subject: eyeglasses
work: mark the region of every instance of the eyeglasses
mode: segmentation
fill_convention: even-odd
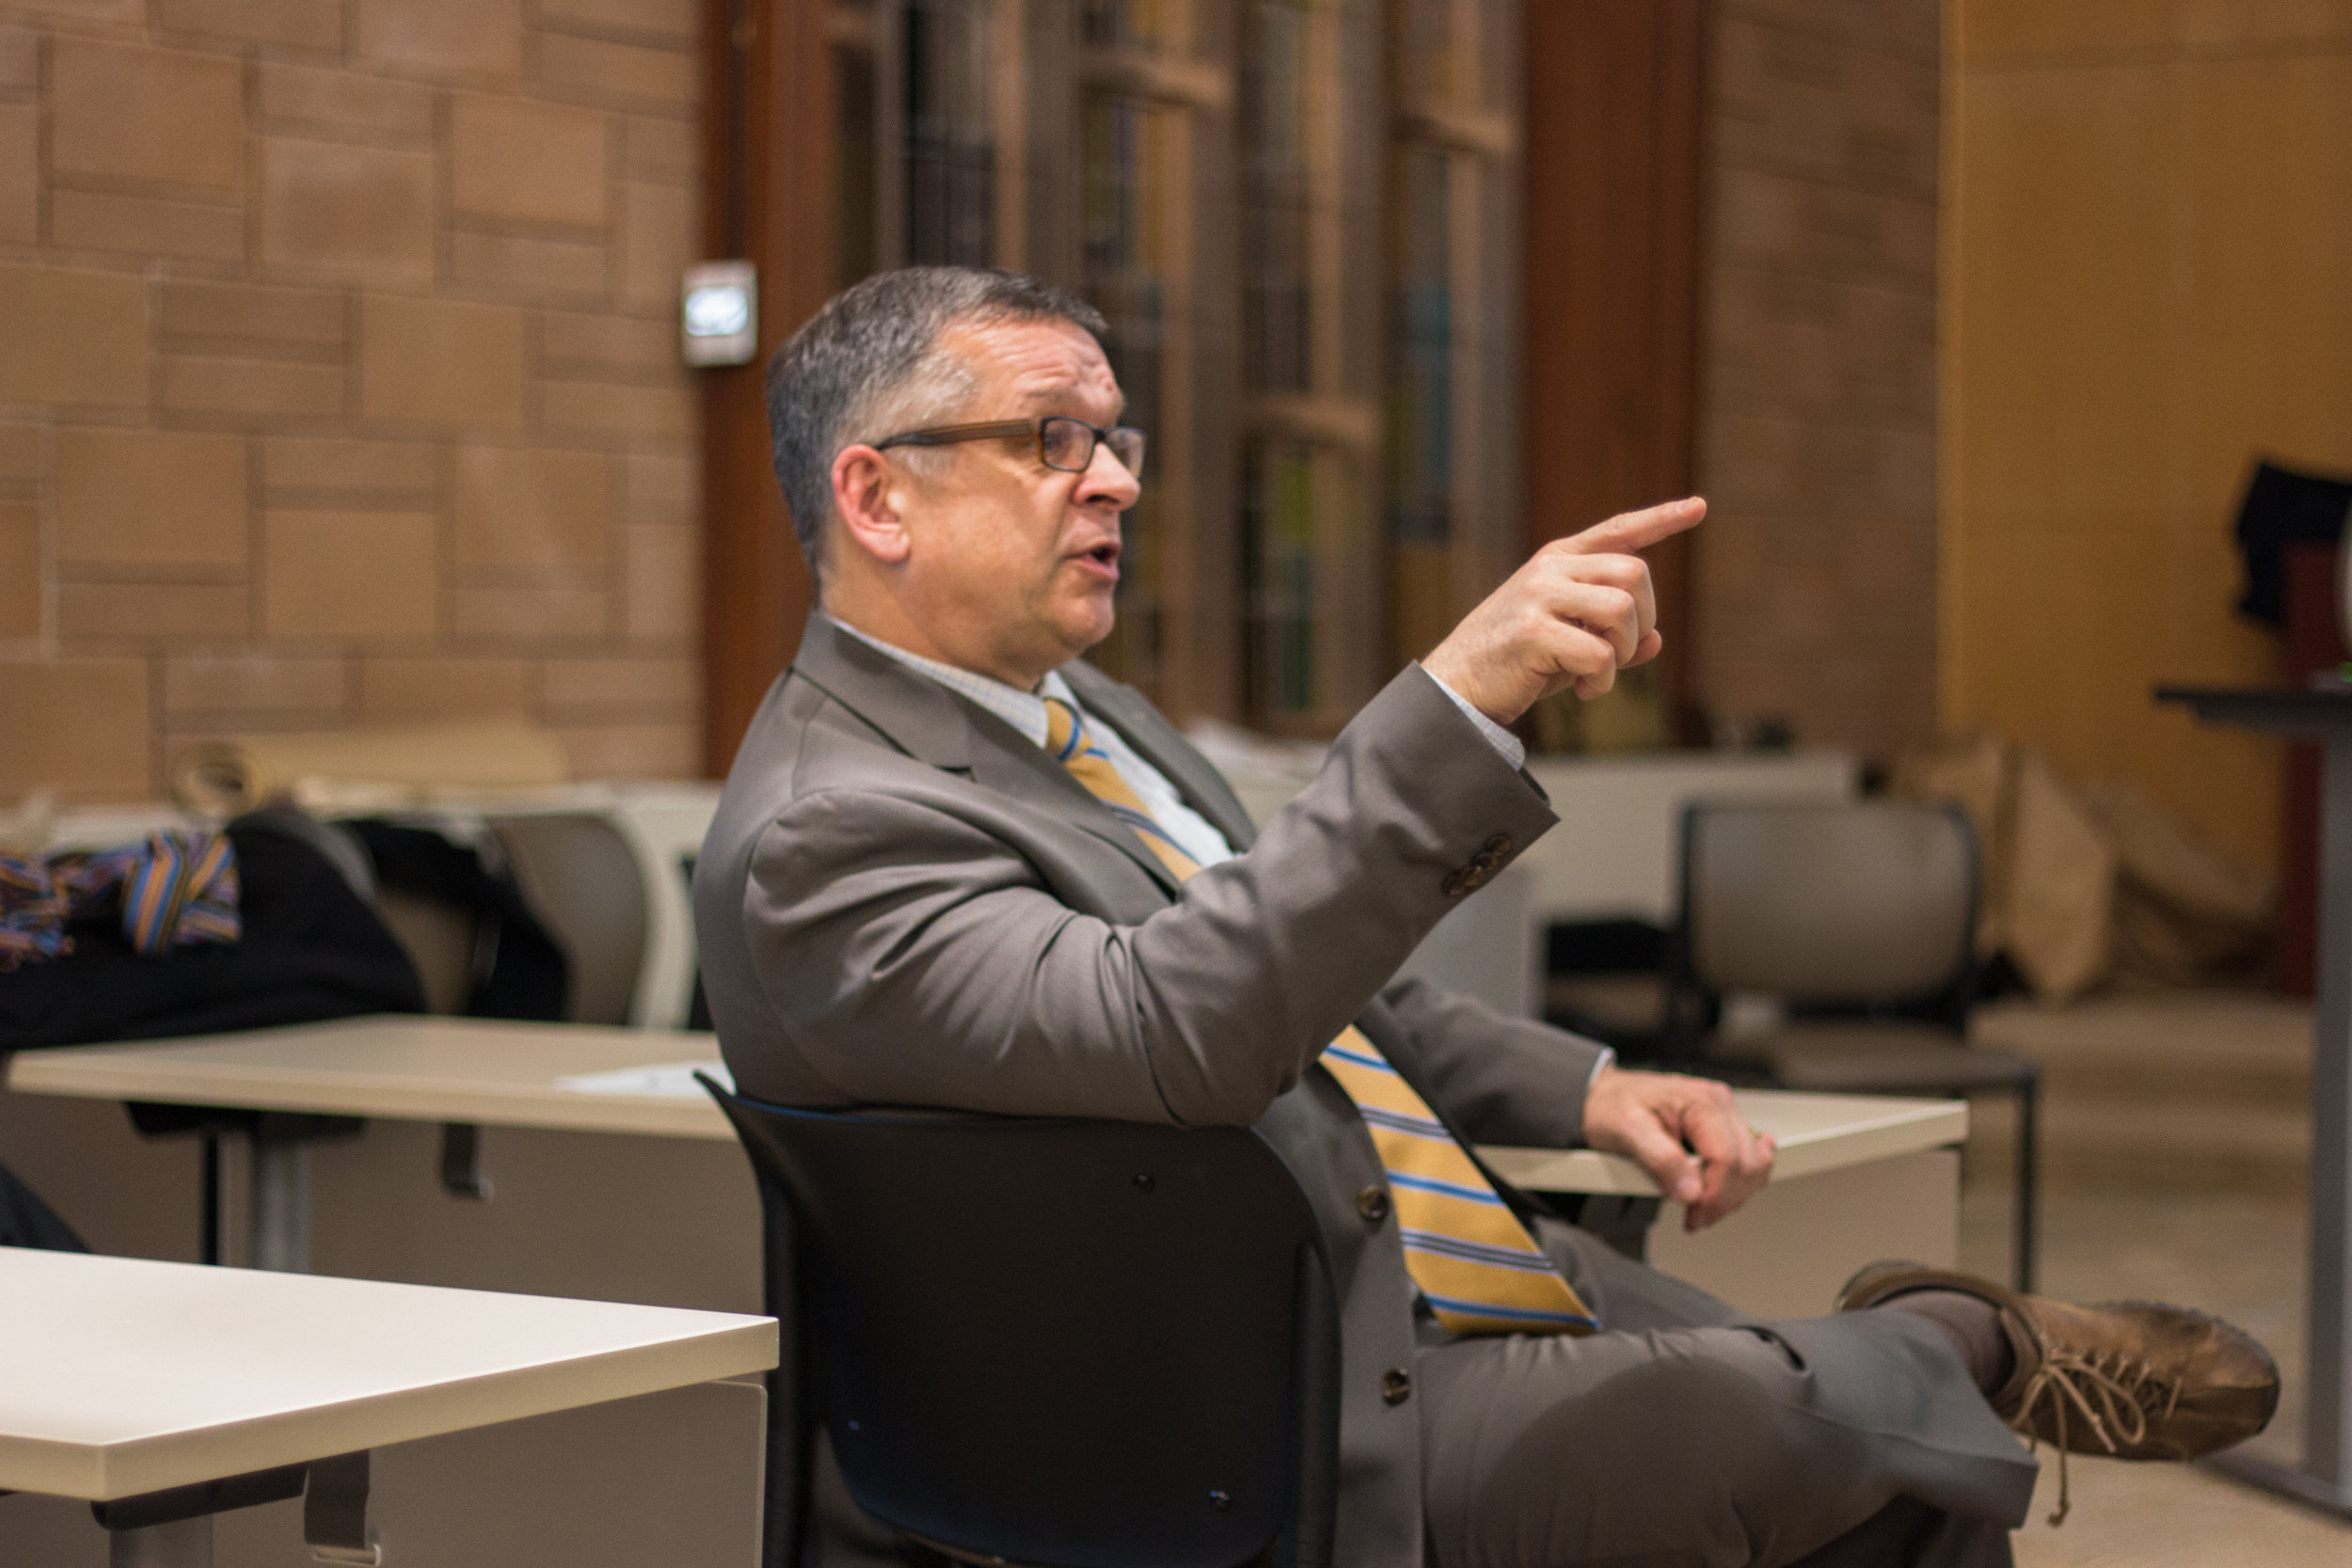
[[[1054,416],[1029,420],[1011,420],[962,424],[900,433],[873,443],[877,451],[902,445],[930,447],[982,439],[1035,436],[1041,461],[1050,468],[1083,474],[1091,465],[1098,443],[1107,443],[1115,458],[1136,478],[1141,478],[1146,448],[1145,433],[1131,427],[1099,428],[1073,417]]]

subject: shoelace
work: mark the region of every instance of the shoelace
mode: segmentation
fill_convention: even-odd
[[[2105,1352],[2050,1348],[2035,1329],[2041,1362],[2023,1392],[2010,1426],[2028,1438],[2030,1450],[2039,1451],[2033,1418],[2039,1405],[2046,1399],[2053,1411],[2054,1444],[2058,1453],[2060,1497],[2048,1521],[2053,1527],[2062,1524],[2071,1508],[2066,1442],[2069,1412],[2078,1412],[2107,1454],[2145,1440],[2150,1415],[2161,1404],[2164,1418],[2172,1415],[2180,1395],[2179,1384],[2160,1377],[2140,1358]]]

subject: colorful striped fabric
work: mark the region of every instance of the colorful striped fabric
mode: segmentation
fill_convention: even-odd
[[[229,838],[218,832],[157,832],[142,843],[104,851],[70,853],[45,859],[0,854],[0,970],[29,960],[55,958],[72,950],[67,922],[96,917],[117,907],[126,941],[139,954],[156,957],[176,946],[236,942],[242,935],[234,849]]]
[[[65,935],[66,902],[45,863],[37,857],[0,853],[0,973],[11,970],[26,960],[46,960],[70,950],[72,941]]]
[[[1361,1112],[1389,1181],[1409,1273],[1442,1325],[1455,1334],[1584,1334],[1598,1328],[1597,1320],[1556,1271],[1468,1153],[1371,1040],[1351,1025],[1324,1051],[1321,1060]],[[1072,705],[1048,697],[1048,752],[1128,826],[1181,882],[1200,869],[1156,824],[1102,751],[1088,740],[1084,720]]]

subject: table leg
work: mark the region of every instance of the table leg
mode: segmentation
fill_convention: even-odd
[[[221,1141],[218,1132],[205,1132],[200,1139],[199,1212],[199,1262],[216,1266],[221,1260]]]
[[[2320,853],[2321,899],[2312,1089],[2313,1116],[2310,1209],[2307,1426],[2302,1465],[2293,1468],[2237,1454],[2216,1455],[2212,1466],[2233,1477],[2352,1518],[2352,1386],[2347,1386],[2347,1353],[2352,1351],[2352,1163],[2346,1144],[2352,1133],[2352,736],[2325,742]]]
[[[197,1517],[109,1532],[109,1568],[213,1568],[213,1516],[205,1514]]]
[[[276,1141],[257,1136],[252,1144],[250,1261],[255,1268],[290,1272],[309,1272],[310,1259],[311,1154],[307,1141]]]

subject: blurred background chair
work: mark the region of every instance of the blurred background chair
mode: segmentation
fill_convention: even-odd
[[[1905,802],[1870,801],[1829,804],[1700,803],[1688,808],[1682,833],[1682,916],[1669,958],[1669,1027],[1676,1057],[1703,1070],[1757,1073],[1775,1086],[1797,1090],[1907,1096],[2012,1095],[2017,1105],[2014,1273],[2019,1289],[2030,1289],[2034,1275],[2038,1063],[2020,1055],[1969,1046],[1965,1033],[1979,981],[1973,949],[1979,893],[1977,848],[1965,817],[1955,808]],[[1750,1030],[1736,1027],[1740,1013],[1760,1010],[1767,1022]]]
[[[564,1015],[565,1022],[612,1025],[628,1024],[647,946],[648,911],[642,872],[630,845],[603,815],[588,813],[502,816],[493,825],[525,901],[566,956],[569,982]]]
[[[815,1433],[821,1423],[852,1498],[899,1535],[905,1560],[1052,1564],[1076,1568],[1229,1568],[1241,1564],[1328,1565],[1337,1458],[1339,1329],[1327,1262],[1309,1202],[1278,1155],[1250,1131],[903,1112],[817,1113],[747,1101],[705,1082],[733,1120],[758,1179],[766,1222],[768,1308],[783,1325],[787,1349],[771,1386],[766,1563],[786,1568],[803,1554]]]

